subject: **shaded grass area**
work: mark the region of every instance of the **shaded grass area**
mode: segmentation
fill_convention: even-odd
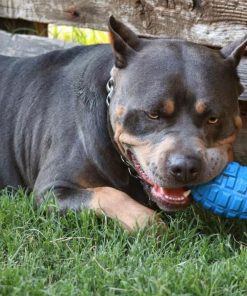
[[[104,217],[98,218],[91,212],[74,213],[70,212],[65,216],[61,216],[55,211],[50,214],[43,208],[37,210],[33,208],[32,197],[20,190],[16,193],[0,192],[0,295],[7,295],[247,295],[247,227],[246,222],[222,220],[196,208],[191,208],[172,217],[163,217],[169,225],[167,232],[161,233],[156,225],[132,234],[128,234],[122,230],[118,223]]]

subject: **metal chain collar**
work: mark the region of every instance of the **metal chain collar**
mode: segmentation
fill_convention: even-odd
[[[114,82],[112,77],[111,76],[107,83],[106,88],[107,92],[106,103],[109,108],[111,98],[114,88]]]
[[[108,107],[110,106],[111,99],[114,89],[114,82],[112,77],[111,76],[106,85],[107,94],[106,101],[107,108]],[[127,166],[129,174],[133,177],[137,179],[141,179],[138,174],[135,170],[132,165],[124,156],[120,154],[120,157],[123,163]]]

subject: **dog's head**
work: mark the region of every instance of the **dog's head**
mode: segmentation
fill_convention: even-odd
[[[162,39],[149,39],[140,38],[122,23],[111,17],[109,21],[109,27],[115,62],[111,73],[114,83],[114,89],[110,106],[110,119],[116,144],[122,155],[129,160],[143,181],[146,190],[150,197],[162,209],[172,211],[185,207],[189,202],[186,189],[188,186],[206,182],[218,175],[230,159],[231,147],[237,133],[241,126],[241,119],[239,115],[238,98],[243,89],[240,83],[236,68],[247,44],[247,37],[224,48],[220,51],[180,40]]]

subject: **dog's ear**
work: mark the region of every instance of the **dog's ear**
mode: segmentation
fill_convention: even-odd
[[[226,59],[232,61],[236,67],[238,65],[242,56],[244,55],[245,49],[247,46],[247,35],[244,36],[244,37],[238,40],[227,45],[221,49],[221,52]]]
[[[140,42],[140,40],[137,35],[121,22],[116,20],[112,15],[109,19],[108,25],[110,36],[110,41],[114,52],[115,58],[115,66],[118,68],[123,68],[127,65],[127,61],[129,56],[134,54],[138,49]]]

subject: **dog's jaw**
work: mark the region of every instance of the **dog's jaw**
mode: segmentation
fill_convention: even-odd
[[[183,209],[190,205],[192,201],[190,194],[190,190],[183,188],[164,188],[153,182],[144,171],[139,163],[133,153],[128,150],[128,158],[131,163],[136,171],[142,183],[144,188],[148,195],[150,199],[156,203],[162,210],[166,211],[171,212]]]

